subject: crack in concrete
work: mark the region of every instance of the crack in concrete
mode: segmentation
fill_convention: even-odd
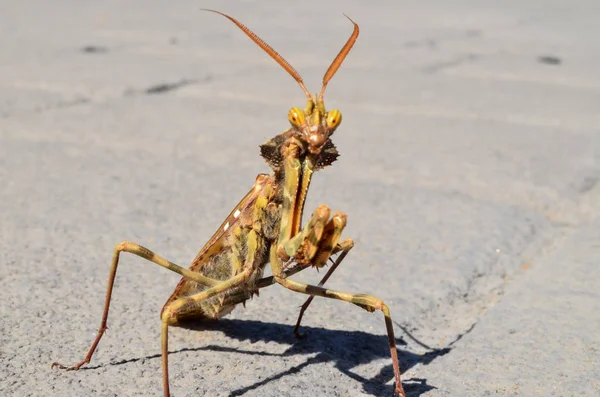
[[[145,89],[143,93],[152,95],[153,94],[163,94],[180,88],[189,85],[196,84],[199,80],[193,80],[183,79],[178,82],[172,83],[162,83],[153,85]]]
[[[42,113],[53,110],[60,109],[68,108],[82,105],[87,104],[92,102],[91,98],[84,97],[80,97],[71,100],[67,100],[38,105],[34,106],[33,108],[27,109],[22,109],[21,113],[30,114],[37,114]],[[15,114],[20,113],[18,108],[17,110],[0,112],[0,118],[5,119],[9,118]]]
[[[458,66],[462,64],[468,63],[472,63],[478,60],[480,56],[476,54],[465,54],[467,55],[462,55],[448,61],[443,61],[431,64],[426,66],[422,68],[422,71],[429,74],[438,72],[442,70]]]
[[[95,102],[93,98],[82,96],[71,100],[64,100],[37,105],[32,108],[7,110],[0,111],[0,119],[6,119],[18,113],[31,114],[35,114],[58,109],[68,108],[85,104],[91,104]],[[192,79],[184,78],[175,82],[154,84],[144,89],[132,89],[124,91],[123,96],[137,95],[139,94],[148,95],[165,94],[183,87],[195,84],[213,81],[213,75],[207,75],[201,79]],[[81,51],[90,52],[98,52],[97,47],[85,47]],[[118,98],[118,95],[106,98],[108,100]]]

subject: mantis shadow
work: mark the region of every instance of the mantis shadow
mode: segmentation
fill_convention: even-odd
[[[310,365],[327,362],[333,362],[338,370],[363,385],[363,392],[376,396],[393,396],[394,385],[385,385],[395,378],[391,364],[384,366],[378,374],[371,378],[366,378],[353,372],[351,369],[378,359],[390,357],[387,336],[372,334],[360,331],[347,331],[333,330],[317,327],[303,327],[306,337],[299,339],[294,336],[292,325],[269,323],[249,320],[221,319],[219,321],[200,323],[184,323],[179,326],[189,330],[206,331],[211,330],[223,332],[229,338],[255,343],[259,341],[272,342],[290,346],[282,353],[276,354],[266,352],[248,351],[216,345],[211,345],[200,348],[185,349],[185,351],[206,350],[229,352],[241,354],[285,357],[299,355],[312,355],[306,361],[285,371],[262,380],[254,384],[231,392],[230,397],[240,396],[270,382],[299,372]],[[420,355],[404,350],[398,350],[402,374],[417,364],[428,364],[438,357],[448,353],[451,349],[439,349]],[[402,380],[407,397],[416,397],[436,387],[427,384],[426,379],[413,378]],[[396,338],[397,345],[405,346],[406,342],[400,338]]]
[[[229,397],[241,396],[270,382],[288,376],[293,375],[314,364],[333,362],[339,371],[362,384],[364,393],[375,396],[394,396],[394,384],[385,385],[395,378],[391,363],[383,367],[380,372],[371,378],[366,378],[353,372],[352,368],[383,358],[390,359],[387,336],[372,334],[360,331],[345,331],[303,326],[305,337],[298,339],[293,334],[293,326],[284,324],[268,323],[253,320],[219,319],[218,321],[181,323],[177,327],[197,331],[222,331],[227,337],[252,344],[260,341],[277,343],[290,346],[282,353],[252,351],[218,345],[211,345],[195,348],[184,348],[169,352],[172,354],[203,351],[207,350],[258,356],[271,356],[286,357],[298,355],[312,355],[302,363],[243,388],[230,392]],[[427,353],[420,355],[400,349],[398,353],[402,374],[417,364],[426,365],[451,351],[451,347],[441,349],[431,349]],[[427,379],[417,378],[403,379],[403,384],[407,397],[417,397],[437,387],[427,384]],[[148,356],[128,359],[110,363],[110,365],[121,365],[141,360],[161,358],[161,353]],[[105,365],[85,366],[82,370],[93,370]],[[396,338],[396,345],[405,346],[406,342],[400,338]],[[427,347],[416,340],[409,334],[407,335],[422,346]]]

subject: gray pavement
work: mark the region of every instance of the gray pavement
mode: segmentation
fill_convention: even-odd
[[[205,6],[228,12],[255,30],[299,70],[311,91],[319,90],[322,75],[352,29],[342,12],[357,20],[362,32],[354,49],[326,91],[327,106],[340,109],[345,119],[333,138],[342,155],[335,165],[315,175],[306,208],[309,213],[321,202],[350,214],[345,234],[357,244],[328,284],[342,290],[376,294],[392,308],[407,396],[600,396],[600,73],[600,5],[592,0],[562,1],[453,2],[254,2],[226,3],[128,1],[1,2],[0,35],[0,396],[161,396],[159,311],[180,277],[131,255],[122,258],[107,333],[88,368],[74,373],[49,369],[52,361],[74,363],[82,359],[99,326],[112,249],[121,240],[135,241],[185,266],[266,167],[257,146],[287,127],[287,109],[304,105],[304,96],[293,80],[227,20],[198,10]],[[302,321],[308,337],[298,342],[291,332],[303,297],[274,286],[218,323],[176,328],[170,332],[171,387],[174,396],[391,396],[393,377],[382,318],[341,302],[315,301]],[[320,276],[310,269],[298,279],[317,282]]]

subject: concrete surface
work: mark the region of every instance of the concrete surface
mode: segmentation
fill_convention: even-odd
[[[390,304],[395,324],[408,396],[600,396],[600,183],[600,32],[597,1],[519,1],[495,2],[464,1],[302,2],[249,1],[234,3],[177,1],[0,2],[0,396],[161,396],[159,310],[180,277],[133,256],[122,257],[107,333],[88,368],[74,373],[49,369],[52,360],[71,364],[83,359],[100,320],[112,248],[122,240],[136,241],[185,266],[266,166],[258,154],[258,145],[287,127],[287,109],[305,104],[303,94],[291,78],[224,18],[198,10],[206,6],[233,14],[262,36],[301,72],[310,90],[317,91],[324,71],[352,30],[342,11],[355,19],[362,29],[357,45],[329,86],[325,103],[342,111],[345,119],[333,138],[343,156],[333,166],[315,175],[306,211],[323,202],[350,214],[346,236],[355,238],[356,247],[328,284],[338,289],[375,294]],[[389,396],[392,392],[392,372],[382,318],[341,302],[316,301],[303,320],[308,337],[298,342],[291,332],[303,297],[274,286],[218,323],[171,330],[170,336],[171,387],[174,396]],[[309,270],[300,279],[318,281],[319,275]]]

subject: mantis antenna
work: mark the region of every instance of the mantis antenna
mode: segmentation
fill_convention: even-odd
[[[309,102],[313,101],[312,97],[305,85],[301,76],[288,61],[284,59],[281,55],[262,39],[246,26],[234,18],[224,13],[215,10],[203,9],[205,11],[216,13],[228,19],[232,22],[239,28],[253,41],[260,47],[293,77],[303,90]],[[323,102],[323,96],[327,85],[330,80],[335,74],[352,48],[359,35],[359,26],[350,18],[344,14],[354,25],[353,32],[343,47],[333,61],[327,70],[323,78],[323,83],[321,91],[318,98],[319,102]]]

